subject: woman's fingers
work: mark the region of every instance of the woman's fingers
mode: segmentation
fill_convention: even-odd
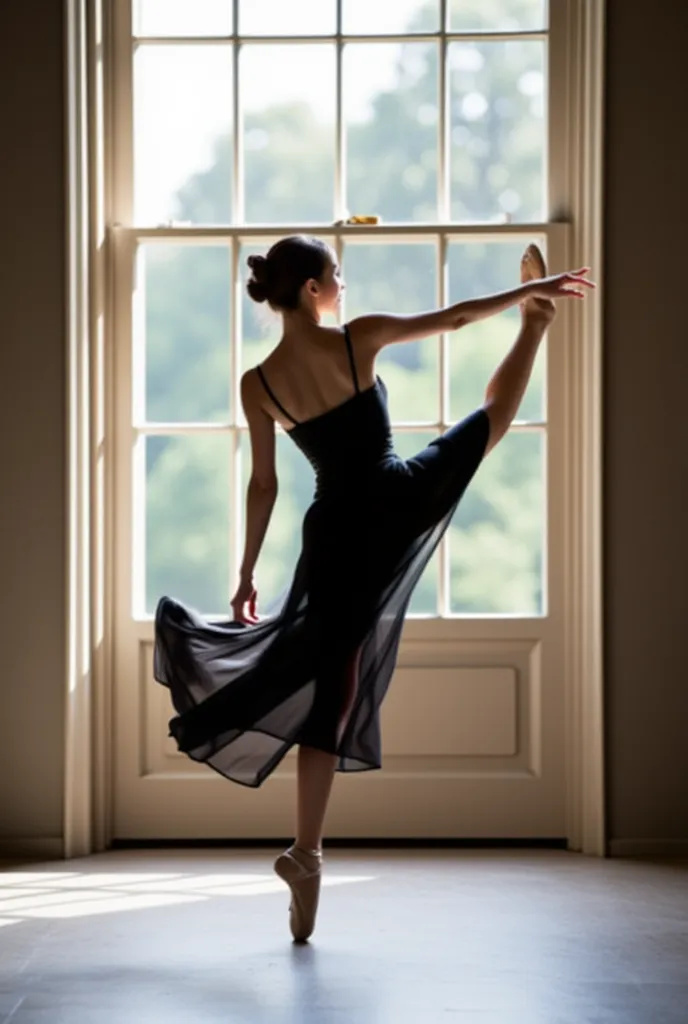
[[[233,617],[233,620],[242,623],[247,624],[251,621],[247,617],[244,608],[245,602],[233,602],[231,605]]]
[[[574,282],[589,288],[596,288],[596,283],[578,273],[569,272],[564,275],[564,280]]]
[[[240,587],[235,594],[234,598],[230,602],[230,606],[232,610],[233,620],[246,624],[251,624],[259,622],[260,618],[257,613],[256,606],[258,594],[254,588]]]

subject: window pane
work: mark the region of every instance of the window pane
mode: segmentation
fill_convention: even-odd
[[[417,616],[438,615],[439,552],[435,551],[415,589],[412,596],[408,611],[409,615]],[[437,431],[394,431],[394,442],[395,450],[401,458],[407,459],[412,457],[427,446],[437,435]]]
[[[345,245],[343,266],[346,289],[344,297],[346,321],[370,312],[413,313],[435,308],[437,289],[436,250],[433,244],[366,243]],[[377,358],[377,370],[388,386],[390,415],[395,422],[437,421],[439,417],[439,345],[436,336],[421,341],[387,346]]]
[[[495,448],[481,466],[462,499],[449,532],[451,613],[476,614],[541,615],[545,612],[544,581],[545,523],[545,439],[543,433],[509,433]]]
[[[152,422],[207,422],[226,421],[230,414],[230,254],[228,246],[156,244],[142,246],[139,253],[139,277],[142,287],[137,293],[134,337],[135,355],[142,357],[145,364],[145,391],[143,417]]]
[[[283,35],[300,36],[333,34],[336,29],[336,0],[298,0],[298,3],[287,3],[283,0],[241,0],[239,15],[239,30],[242,35],[256,35],[279,36]]]
[[[241,84],[244,112],[244,164],[245,218],[248,223],[300,223],[333,221],[335,89],[335,51],[333,46],[305,45],[247,45],[241,51]]]
[[[387,33],[401,34],[406,32],[435,31],[439,30],[439,0],[396,0],[389,2],[378,0],[342,0],[343,31],[347,34],[368,34],[372,35]]]
[[[134,191],[136,224],[157,225],[172,220],[202,224],[229,223],[231,218],[232,162],[232,59],[230,46],[142,46],[136,50],[134,68]]]
[[[161,36],[201,36],[224,35],[232,32],[232,0],[194,0],[193,4],[177,0],[134,0],[134,31],[136,35]]]
[[[346,204],[351,214],[379,215],[387,222],[433,221],[437,219],[437,145],[438,89],[437,48],[434,44],[409,43],[405,44],[367,44],[347,45],[344,50],[343,79],[344,114],[347,133],[346,158]]]
[[[448,338],[450,416],[454,420],[461,419],[482,404],[487,383],[515,339],[522,320],[517,306],[508,311],[464,328]],[[453,303],[513,288],[520,284],[520,259],[527,243],[519,242],[480,244],[451,242],[448,247],[449,301]],[[517,419],[540,421],[546,418],[546,344],[540,348],[529,385],[518,412]],[[545,239],[538,239],[538,243],[545,252]]]
[[[547,0],[500,0],[496,3],[486,3],[482,0],[449,0],[450,31],[519,31],[544,29],[547,24]]]
[[[160,595],[172,596],[207,614],[229,614],[229,572],[230,470],[231,439],[227,436],[210,435],[199,437],[148,437],[139,442],[144,445],[141,473],[137,473],[137,485],[145,474],[145,559],[140,551],[134,551],[134,565],[145,565],[146,613],[153,613]],[[140,595],[137,587],[134,597],[136,609],[140,608]],[[141,501],[136,500],[135,509],[141,508]]]
[[[536,41],[510,41],[490,43],[451,43],[448,56],[451,95],[450,148],[451,180],[451,216],[454,221],[492,221],[505,218],[517,221],[539,221],[545,216],[545,151],[546,133],[545,108],[544,43]]]
[[[276,439],[276,455],[279,490],[274,510],[256,568],[255,579],[258,595],[258,612],[262,616],[290,585],[302,543],[302,520],[313,498],[315,486],[313,469],[291,439],[281,432]],[[246,431],[241,438],[242,483],[245,492],[251,472],[251,453],[249,436]],[[244,534],[244,511],[242,502],[241,538]]]

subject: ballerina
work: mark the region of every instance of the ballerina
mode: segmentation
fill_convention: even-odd
[[[245,549],[229,622],[211,623],[169,596],[160,600],[156,615],[155,678],[170,688],[177,715],[169,724],[180,750],[236,782],[259,787],[293,746],[297,746],[297,803],[295,841],[275,862],[275,871],[291,888],[290,923],[294,940],[305,941],[314,930],[320,890],[323,828],[335,771],[359,771],[381,767],[379,710],[392,675],[405,614],[411,594],[480,463],[508,431],[525,393],[541,341],[556,312],[554,299],[583,298],[590,287],[589,268],[550,276],[539,248],[529,244],[521,260],[520,285],[508,291],[414,316],[375,314],[358,317],[342,327],[323,326],[322,317],[338,308],[344,286],[334,251],[319,239],[296,235],[277,242],[265,256],[249,256],[248,295],[282,314],[282,339],[261,365],[246,371],[241,380],[241,398],[250,433],[253,472],[248,486]],[[511,348],[488,382],[482,406],[406,461],[394,453],[385,385],[374,369],[382,348],[458,329],[517,305],[521,305],[521,326]],[[316,492],[303,521],[301,553],[284,603],[276,613],[259,619],[254,571],[276,499],[275,424],[279,424],[314,465]]]

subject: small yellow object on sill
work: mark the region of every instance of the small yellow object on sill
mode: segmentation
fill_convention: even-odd
[[[383,220],[377,215],[353,215],[343,220],[339,220],[334,223],[335,228],[346,225],[379,225]]]

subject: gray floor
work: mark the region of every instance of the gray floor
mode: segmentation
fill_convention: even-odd
[[[402,852],[332,851],[328,856],[318,929],[310,945],[293,946],[287,930],[287,891],[270,875],[271,851],[115,852],[81,860],[7,867],[0,875],[0,1022],[16,1024],[220,1024],[434,1024],[441,1021],[514,1024],[688,1024],[688,865],[594,860],[564,853],[465,851]]]

